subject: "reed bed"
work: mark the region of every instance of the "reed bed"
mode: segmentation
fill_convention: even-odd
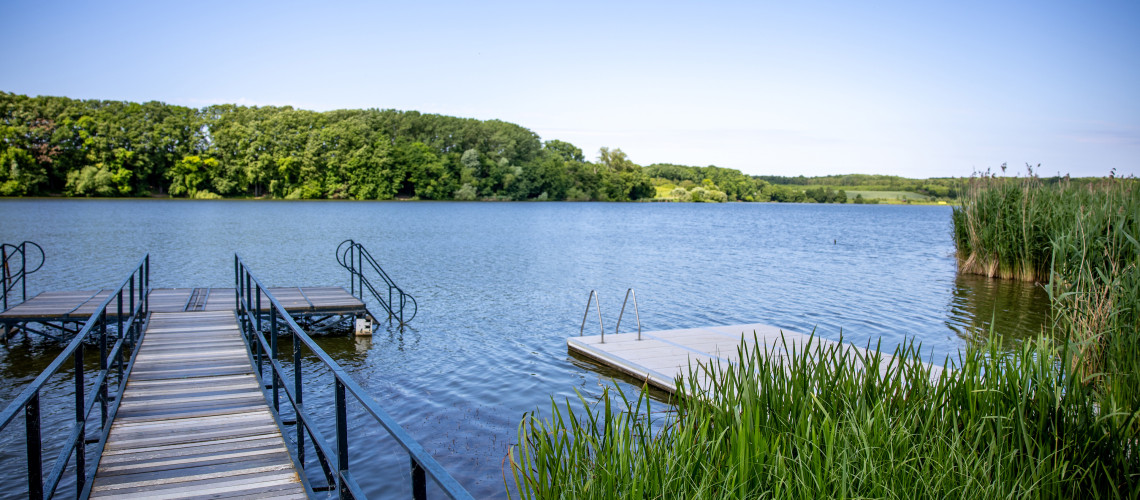
[[[1107,233],[1118,221],[1130,219],[1135,225],[1135,216],[1140,205],[1140,184],[1133,179],[1072,180],[1062,179],[1041,179],[1031,175],[1023,178],[998,178],[986,176],[972,178],[953,214],[954,237],[961,271],[989,276],[1047,283],[1053,259],[1053,241],[1065,235],[1081,238],[1096,238]]]
[[[1071,342],[1074,371],[1085,383],[1096,386],[1103,397],[1110,397],[1124,407],[1140,407],[1140,226],[1140,184],[1133,178],[1116,178],[1073,180],[1036,178],[1030,169],[1028,177],[1011,179],[985,176],[973,179],[952,219],[961,271],[1005,278],[1035,280],[1044,284],[1050,295],[1055,324],[1053,338]]]
[[[1067,356],[1049,341],[1026,342],[1018,352],[1005,353],[993,344],[968,350],[956,361],[957,369],[934,375],[913,344],[902,345],[887,358],[877,348],[863,353],[831,344],[776,350],[740,348],[736,363],[692,368],[680,386],[674,412],[654,413],[644,390],[634,401],[621,391],[605,391],[597,401],[552,402],[548,419],[529,414],[520,425],[519,442],[509,457],[515,485],[522,498],[941,498],[954,497],[987,498],[1058,497],[1115,498],[1132,494],[1140,482],[1140,470],[1134,432],[1136,414],[1126,418],[1100,410],[1089,388],[1068,375]],[[712,387],[702,387],[697,380],[712,380]]]

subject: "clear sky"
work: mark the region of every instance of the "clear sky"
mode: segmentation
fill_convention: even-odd
[[[621,148],[637,163],[713,164],[755,174],[790,175],[877,173],[912,177],[961,176],[1006,162],[1020,172],[1026,162],[1040,163],[1043,175],[1140,175],[1140,1],[995,2],[515,2],[163,2],[18,2],[0,1],[0,90],[22,94],[170,103],[198,107],[210,104],[289,105],[305,109],[388,108],[515,122],[547,139],[569,140],[595,159],[599,147]]]

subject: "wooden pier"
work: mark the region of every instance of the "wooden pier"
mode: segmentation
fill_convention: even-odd
[[[145,498],[149,499],[250,497],[265,498],[308,498],[257,381],[233,312],[233,288],[221,293],[228,309],[152,314],[92,485],[92,497]],[[208,310],[212,299],[203,299]],[[157,301],[152,293],[152,309]]]
[[[21,286],[20,303],[9,307],[7,292],[0,316],[0,340],[6,341],[22,333],[26,342],[33,334],[61,344],[62,352],[0,412],[0,428],[7,444],[19,443],[16,433],[23,433],[28,498],[51,498],[61,492],[64,477],[75,473],[74,492],[80,497],[169,498],[304,498],[350,492],[359,499],[364,493],[357,479],[368,473],[350,471],[348,405],[363,405],[368,419],[382,427],[409,457],[412,497],[425,499],[429,478],[450,498],[468,499],[472,496],[310,337],[316,333],[341,330],[346,319],[355,319],[356,334],[368,334],[373,316],[363,301],[341,287],[265,287],[234,254],[234,288],[151,288],[150,255],[144,255],[115,289],[42,293],[26,300],[24,262],[24,244],[4,246],[20,253],[20,269],[9,275],[9,253],[4,257],[5,276]],[[352,274],[353,291],[368,289],[392,319],[399,319],[401,327],[415,316],[416,300],[397,287],[362,246],[349,240],[338,246],[338,262]],[[264,386],[265,380],[281,380],[286,370],[276,362],[263,366],[261,359],[283,333],[295,347],[303,345],[321,373],[307,375],[316,390],[336,388],[332,395],[337,421],[329,422],[324,408],[307,409],[299,400],[307,370],[301,357],[293,358],[294,387]],[[45,427],[40,396],[46,391],[64,391],[74,386],[73,408],[52,408],[48,413],[54,419],[58,410],[76,414],[70,432],[60,426]],[[356,266],[367,265],[387,289],[387,302]],[[303,459],[306,444],[316,449],[320,475]],[[85,362],[84,353],[96,346],[101,363]],[[284,425],[298,432],[298,442],[282,438]],[[87,460],[93,442],[99,451],[94,465]],[[283,421],[277,402],[293,417]],[[278,328],[261,329],[264,318]],[[29,342],[6,349],[37,346]],[[266,399],[272,387],[272,407]],[[5,293],[16,285],[6,282]],[[412,308],[405,319],[405,304]]]
[[[715,326],[659,331],[650,331],[638,333],[606,334],[602,335],[572,337],[566,339],[569,351],[589,358],[605,366],[618,370],[666,391],[676,393],[675,380],[680,375],[688,376],[690,364],[695,368],[699,363],[707,366],[718,361],[726,365],[738,360],[738,348],[743,340],[751,348],[768,346],[769,353],[782,353],[785,341],[789,349],[806,345],[809,339],[816,345],[835,345],[835,341],[807,335],[763,324],[744,324],[740,325]],[[932,376],[936,377],[942,371],[942,367],[932,366]],[[865,349],[849,344],[848,348],[866,353]],[[880,353],[885,362],[890,359],[890,355]]]

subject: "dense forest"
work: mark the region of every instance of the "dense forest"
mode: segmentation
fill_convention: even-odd
[[[369,109],[316,112],[289,107],[218,105],[198,109],[155,102],[140,103],[22,95],[0,92],[0,196],[66,195],[85,196],[265,197],[295,199],[603,200],[847,202],[844,186],[880,185],[953,198],[954,183],[879,176],[844,176],[840,178],[792,178],[748,176],[735,169],[662,164],[639,166],[619,149],[602,148],[592,161],[575,145],[559,140],[542,141],[534,132],[518,125],[497,120],[480,120],[406,111]]]

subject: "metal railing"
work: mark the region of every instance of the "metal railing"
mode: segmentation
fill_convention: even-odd
[[[349,431],[347,411],[350,396],[401,445],[410,457],[413,498],[426,499],[426,477],[430,476],[444,493],[455,499],[468,499],[472,496],[346,372],[301,328],[272,294],[252,273],[239,256],[235,254],[234,263],[237,313],[245,341],[267,398],[272,400],[271,411],[285,434],[285,424],[294,426],[293,440],[285,440],[307,490],[311,491],[335,491],[340,498],[366,498],[349,468]],[[333,378],[335,417],[335,447],[322,432],[313,414],[304,404],[304,370],[302,366],[302,345],[326,367]],[[311,441],[325,484],[314,487],[306,476],[305,440]],[[278,333],[281,328],[290,339],[293,353],[284,363],[291,363],[291,373],[286,372],[278,350]],[[283,419],[280,411],[283,404],[292,408],[293,419]],[[263,296],[269,303],[262,309]]]
[[[418,311],[418,305],[413,297],[405,292],[398,286],[394,282],[371,255],[363,245],[350,239],[340,242],[337,248],[336,255],[338,263],[350,272],[350,293],[364,301],[364,289],[369,291],[388,313],[388,319],[396,318],[402,326],[413,320]],[[381,293],[365,275],[366,268],[365,264],[369,265],[373,273],[383,282],[383,286],[387,288],[386,293]],[[411,314],[406,320],[404,312],[410,301],[411,309]]]
[[[600,303],[598,294],[595,290],[591,290],[587,300],[587,303],[582,322],[582,325],[580,329],[580,336],[582,336],[584,332],[584,328],[590,307],[590,301],[592,298],[596,306],[598,316],[599,326],[601,333],[601,342],[604,343],[604,327],[602,321],[602,317],[600,309]]]
[[[148,311],[149,275],[149,255],[146,255],[130,274],[101,304],[53,362],[14,399],[0,415],[0,432],[5,432],[19,414],[24,413],[28,478],[28,498],[39,500],[52,497],[74,458],[77,497],[82,498],[89,496],[101,453],[105,445],[121,399],[121,395],[134,364],[143,333],[143,327]],[[42,435],[41,392],[51,379],[64,369],[69,358],[73,361],[74,397],[74,421],[60,452],[45,478]],[[91,385],[92,393],[88,399],[84,353],[87,343],[97,343],[99,351],[99,368]],[[95,458],[92,464],[87,465],[87,443],[95,442]],[[98,440],[88,438],[87,433],[95,418],[98,425]],[[114,317],[108,318],[108,308],[114,308]],[[97,403],[99,408],[97,417],[92,414]],[[112,386],[112,377],[118,378]],[[113,324],[115,331],[108,331]]]
[[[615,335],[619,333],[621,323],[627,303],[632,294],[636,321],[637,321],[638,331],[638,340],[641,340],[641,326],[636,295],[633,288],[628,288],[625,296],[615,329]]]
[[[12,244],[6,243],[0,244],[0,256],[2,256],[2,288],[3,302],[1,311],[6,310],[10,307],[9,296],[18,283],[21,287],[20,302],[27,301],[27,275],[38,271],[44,265],[45,257],[43,249],[36,243],[29,241],[24,241],[18,244]],[[34,269],[28,270],[28,248],[30,244],[39,254],[39,262]],[[15,271],[11,268],[18,266]]]
[[[595,290],[591,290],[589,295],[580,330],[580,336],[584,335],[584,328],[589,314],[591,299],[595,305],[597,312],[601,338],[601,343],[605,343],[604,337],[605,331],[602,320],[602,314],[600,308],[600,302],[599,295]],[[618,319],[615,328],[615,335],[619,333],[621,322],[627,305],[631,296],[633,297],[633,303],[638,329],[638,340],[641,340],[641,333],[642,329],[639,314],[636,296],[633,288],[629,288],[626,293]]]

